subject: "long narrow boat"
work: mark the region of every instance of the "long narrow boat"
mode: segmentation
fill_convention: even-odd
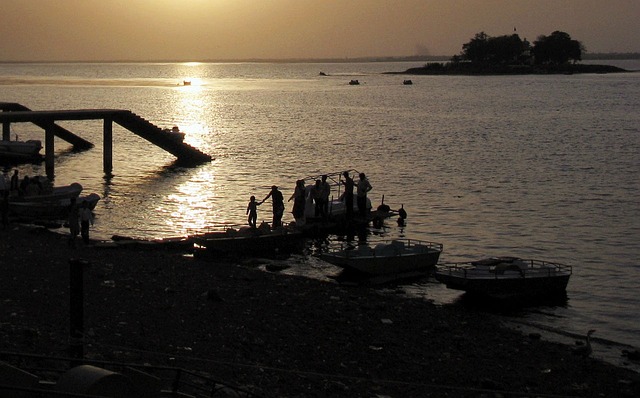
[[[495,299],[524,298],[542,298],[564,294],[570,277],[572,273],[572,267],[568,265],[540,260],[522,259],[515,257],[498,257],[477,261],[437,265],[434,277],[451,289],[461,290],[473,295],[483,296]]]
[[[273,255],[290,253],[302,250],[304,246],[304,235],[300,231],[287,228],[279,228],[272,231],[259,228],[244,228],[240,230],[231,230],[193,235],[187,238],[198,247],[205,248],[207,252],[218,254],[231,254],[249,256],[254,256]]]
[[[375,246],[361,245],[354,247],[341,247],[331,248],[326,252],[320,254],[320,258],[327,262],[345,269],[352,270],[369,275],[388,275],[427,270],[435,266],[443,249],[443,245],[439,243],[408,239],[398,239],[391,241],[378,242]]]

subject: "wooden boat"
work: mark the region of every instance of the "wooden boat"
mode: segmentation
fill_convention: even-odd
[[[471,294],[496,299],[519,298],[543,298],[551,296],[565,294],[567,285],[572,272],[571,266],[553,262],[512,257],[498,257],[478,261],[437,265],[434,277],[451,289],[461,290]]]
[[[320,255],[321,259],[337,266],[369,275],[388,275],[427,270],[435,266],[443,249],[443,244],[410,239],[398,239],[396,240],[380,242],[373,247],[366,245],[361,245],[354,247],[347,247],[331,248],[326,252]]]
[[[190,236],[189,239],[197,247],[204,248],[207,252],[221,254],[232,254],[250,256],[256,256],[286,254],[302,250],[304,243],[304,237],[301,231],[288,228],[279,228],[272,231],[267,228],[254,228],[244,227],[239,230],[229,229],[225,231],[213,232]]]
[[[359,80],[355,79],[353,79],[349,81],[349,85],[360,85],[360,84]]]
[[[0,143],[0,159],[3,161],[29,161],[41,158],[40,150],[42,149],[42,143],[38,140],[17,141],[2,140]]]

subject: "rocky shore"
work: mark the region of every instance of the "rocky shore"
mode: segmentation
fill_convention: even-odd
[[[0,302],[0,350],[58,356],[68,355],[69,331],[69,259],[84,259],[84,303],[85,357],[94,359],[173,366],[205,372],[213,377],[250,390],[263,397],[486,397],[527,396],[640,397],[640,375],[593,359],[574,355],[572,347],[544,341],[536,335],[526,335],[503,327],[498,320],[485,314],[441,307],[399,295],[383,295],[365,286],[347,286],[257,270],[256,261],[201,259],[164,248],[145,249],[139,246],[84,245],[79,242],[76,248],[68,248],[66,236],[37,227],[11,225],[9,230],[0,231]]]

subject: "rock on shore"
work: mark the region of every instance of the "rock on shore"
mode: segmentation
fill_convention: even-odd
[[[84,258],[85,330],[90,342],[84,349],[88,358],[176,366],[201,371],[236,385],[247,386],[267,397],[469,397],[558,395],[596,397],[640,396],[638,374],[589,358],[575,357],[570,347],[543,341],[502,327],[495,318],[482,314],[436,306],[421,300],[381,294],[367,287],[349,286],[276,274],[213,259],[206,261],[161,249],[147,250],[138,246],[103,248],[78,244],[76,249],[68,248],[65,236],[26,226],[14,226],[8,231],[0,231],[1,322],[0,327],[0,350],[62,356],[67,352],[69,321],[69,258]]]

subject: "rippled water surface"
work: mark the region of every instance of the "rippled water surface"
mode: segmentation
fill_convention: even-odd
[[[102,121],[65,122],[61,124],[97,145],[93,150],[72,154],[67,143],[56,139],[56,185],[79,181],[87,190],[104,196],[97,208],[94,236],[108,238],[114,234],[145,237],[176,236],[210,228],[244,224],[246,204],[251,194],[261,199],[274,183],[289,197],[296,178],[318,173],[353,168],[367,173],[373,186],[372,201],[377,205],[385,194],[385,203],[397,209],[402,203],[409,213],[408,225],[402,230],[391,224],[385,233],[444,243],[443,261],[475,259],[486,256],[511,255],[564,262],[574,266],[574,274],[569,284],[567,305],[524,314],[531,320],[579,334],[592,327],[605,339],[640,346],[638,281],[640,277],[640,74],[480,77],[412,76],[413,86],[402,85],[403,76],[381,74],[387,71],[402,71],[416,64],[388,63],[348,64],[248,64],[0,64],[0,101],[21,103],[34,110],[98,108],[128,109],[162,127],[177,125],[187,133],[186,141],[215,157],[213,162],[191,169],[173,167],[173,157],[115,124],[114,129],[114,176],[106,179],[102,171]],[[433,284],[410,286],[409,290],[441,302],[452,302],[460,295]],[[302,259],[293,273],[331,273],[332,269],[314,258]],[[43,131],[30,124],[12,124],[12,132],[23,138],[43,138]],[[43,174],[42,166],[23,166],[20,172]],[[268,204],[259,209],[259,219],[270,219]],[[361,86],[348,86],[349,79],[359,79]]]

